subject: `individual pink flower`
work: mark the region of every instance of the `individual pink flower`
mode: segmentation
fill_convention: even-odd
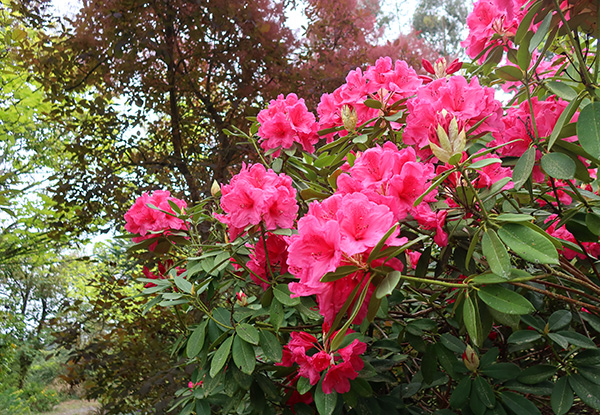
[[[438,144],[437,129],[439,124],[446,130],[452,118],[456,119],[461,129],[467,131],[480,122],[482,123],[473,131],[471,135],[477,135],[489,132],[501,133],[504,128],[502,121],[502,104],[494,98],[494,92],[492,88],[480,86],[478,79],[474,77],[469,83],[463,76],[453,76],[448,79],[438,79],[419,89],[416,97],[411,99],[407,102],[408,114],[403,139],[404,143],[415,146],[417,150],[428,146],[430,142]]]
[[[258,132],[260,138],[259,143],[264,150],[270,150],[280,147],[284,149],[291,148],[295,142],[300,144],[304,150],[311,153],[314,152],[314,145],[318,142],[319,138],[317,134],[318,126],[316,122],[314,114],[308,111],[303,99],[298,99],[297,94],[291,93],[286,96],[279,95],[277,99],[270,101],[268,108],[260,111],[257,118],[260,125]],[[280,153],[280,149],[271,154],[277,158]]]
[[[246,227],[263,223],[267,230],[293,227],[297,215],[298,207],[296,200],[296,191],[292,186],[292,179],[284,174],[278,175],[271,170],[267,170],[260,164],[255,164],[249,167],[244,164],[240,173],[233,177],[229,184],[221,187],[221,207],[226,214],[215,214],[216,219],[229,226],[230,234],[232,240],[243,232]]]
[[[287,238],[275,234],[267,233],[266,243],[261,236],[254,247],[253,251],[250,255],[250,259],[246,265],[252,272],[250,275],[253,281],[259,285],[265,290],[269,288],[269,281],[278,276],[287,273],[288,267],[287,263],[288,251],[288,245]]]
[[[156,190],[150,195],[146,193],[136,199],[135,203],[124,216],[126,222],[125,229],[132,234],[139,234],[140,236],[132,238],[133,242],[138,243],[144,240],[158,237],[160,233],[167,234],[171,230],[186,230],[187,226],[183,220],[178,218],[168,201],[170,201],[179,207],[182,212],[187,206],[185,201],[170,196],[170,192],[166,191]],[[151,205],[157,208],[150,207]]]

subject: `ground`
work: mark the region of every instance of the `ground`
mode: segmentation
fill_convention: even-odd
[[[53,411],[39,414],[35,415],[90,415],[94,414],[99,407],[98,403],[94,401],[78,400],[71,400],[60,403]]]

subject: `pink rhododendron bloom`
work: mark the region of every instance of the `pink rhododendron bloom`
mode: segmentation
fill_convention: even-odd
[[[349,380],[355,379],[364,366],[364,362],[360,357],[366,350],[366,344],[356,339],[347,346],[336,351],[331,351],[328,344],[321,346],[315,337],[307,333],[299,332],[292,332],[290,342],[282,348],[284,357],[278,365],[289,367],[298,365],[298,375],[308,379],[311,385],[317,384],[321,378],[324,371],[326,371],[323,378],[323,391],[328,395],[335,390],[339,393],[347,393],[350,389]]]
[[[292,186],[292,179],[284,174],[278,175],[271,170],[267,170],[261,164],[255,164],[250,167],[244,165],[238,175],[234,176],[228,185],[222,186],[221,207],[225,213],[214,215],[218,220],[229,226],[231,238],[237,237],[247,226],[264,223],[267,230],[293,227],[297,215],[298,207],[296,200],[296,191]]]
[[[382,146],[373,147],[358,155],[352,167],[346,165],[341,168],[348,174],[341,174],[337,179],[338,192],[342,194],[360,193],[366,195],[371,202],[381,205],[386,205],[392,212],[396,221],[406,219],[407,213],[411,210],[416,199],[427,189],[429,180],[435,175],[433,165],[429,163],[418,162],[414,149],[410,147],[400,150],[391,142],[387,142]],[[426,197],[425,201],[432,201],[436,194],[433,192]]]
[[[550,223],[550,226],[546,230],[547,233],[552,236],[562,240],[577,244],[576,240],[572,233],[567,230],[564,224],[558,228],[556,227],[559,221],[559,217],[555,214],[551,214],[543,223]],[[581,244],[585,249],[588,254],[596,258],[600,258],[600,243],[596,242],[581,242]],[[587,257],[584,253],[575,251],[566,247],[559,251],[566,259],[571,260],[577,257],[581,259],[586,259]]]
[[[288,269],[287,263],[288,251],[288,243],[285,237],[269,233],[267,234],[266,243],[261,236],[256,244],[253,251],[250,255],[250,259],[246,265],[252,272],[251,276],[252,280],[262,287],[265,291],[270,286],[269,281],[278,276],[286,273]]]
[[[474,8],[467,18],[467,24],[469,28],[469,34],[466,40],[461,42],[461,46],[466,48],[467,55],[473,59],[483,51],[487,47],[493,45],[512,45],[511,40],[514,36],[520,23],[527,11],[520,9],[528,0],[480,0],[474,4]],[[486,56],[482,56],[479,61],[482,62]]]
[[[417,221],[424,229],[436,231],[434,238],[435,243],[442,247],[447,245],[448,241],[448,235],[443,229],[448,211],[444,210],[432,211],[429,205],[421,202],[412,212],[412,214]]]
[[[413,68],[409,67],[406,62],[398,60],[394,63],[390,57],[381,57],[373,66],[369,66],[365,72],[358,68],[348,74],[345,84],[336,89],[332,94],[324,94],[318,107],[320,129],[326,129],[343,125],[341,113],[343,107],[347,106],[356,112],[358,126],[362,125],[369,120],[380,115],[380,111],[364,105],[364,101],[369,98],[373,98],[382,101],[389,106],[401,99],[407,98],[413,95],[422,83],[422,81]],[[326,135],[328,142],[333,140],[333,133]],[[348,134],[342,131],[341,135]]]
[[[492,133],[495,139],[488,145],[491,147],[517,140],[515,142],[507,145],[497,150],[500,155],[519,157],[530,147],[532,141],[530,136],[534,134],[533,124],[531,123],[532,113],[528,101],[523,101],[520,105],[509,108],[506,115],[502,120],[505,126],[504,133]],[[550,136],[558,119],[568,103],[559,98],[552,96],[544,101],[539,101],[536,96],[532,97],[533,114],[539,136],[542,139]],[[578,116],[577,112],[571,121],[575,121]],[[541,158],[541,152],[535,157],[537,159]],[[569,142],[575,138],[570,138]]]
[[[258,132],[260,138],[259,143],[264,150],[274,149],[280,147],[284,149],[291,148],[294,143],[299,143],[305,151],[312,153],[314,150],[314,144],[318,142],[319,138],[317,134],[318,126],[316,122],[314,114],[308,111],[303,99],[298,99],[297,94],[291,93],[286,96],[279,95],[277,99],[270,101],[268,108],[260,111],[257,118],[260,125]],[[280,155],[280,149],[273,153],[274,158]]]
[[[151,195],[145,193],[136,200],[134,204],[124,216],[126,222],[125,229],[132,234],[138,234],[141,236],[132,238],[133,242],[137,243],[147,239],[158,237],[160,233],[167,234],[169,230],[186,230],[187,226],[183,220],[176,217],[174,212],[168,201],[174,202],[182,211],[188,206],[185,201],[170,196],[170,191],[155,190]],[[158,209],[152,208],[148,205],[156,206]],[[164,213],[168,212],[172,214]]]
[[[455,117],[461,129],[468,130],[479,122],[483,121],[472,134],[476,135],[488,132],[502,133],[504,126],[501,121],[502,115],[502,104],[494,98],[494,92],[492,88],[480,86],[478,80],[474,77],[469,83],[463,76],[453,76],[448,79],[439,79],[428,84],[420,89],[416,97],[409,100],[407,104],[409,114],[406,121],[406,126],[403,136],[403,140],[406,144],[414,145],[416,149],[422,149],[431,143],[439,143],[437,136],[437,129],[440,124],[446,130],[451,119]]]
[[[168,260],[163,263],[159,261],[157,265],[157,274],[151,272],[148,267],[144,266],[142,272],[145,278],[152,279],[164,279],[168,278],[167,272],[173,267],[173,261]],[[176,271],[177,275],[181,275],[185,270],[184,268],[176,267]],[[156,284],[150,282],[145,284],[144,288],[148,288],[156,286]]]

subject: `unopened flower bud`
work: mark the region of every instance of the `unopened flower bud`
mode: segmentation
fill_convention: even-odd
[[[247,295],[242,291],[240,291],[236,293],[236,302],[240,307],[244,307],[247,306],[248,302],[247,299]]]
[[[220,195],[221,193],[221,188],[218,182],[215,180],[212,185],[211,188],[211,195],[214,197],[216,197]]]
[[[467,345],[466,349],[462,356],[463,361],[465,365],[470,371],[474,372],[478,369],[479,365],[479,358],[475,351],[472,349],[470,345]]]
[[[449,163],[452,158],[452,164],[457,164],[460,160],[466,145],[466,134],[463,128],[459,131],[458,123],[455,117],[453,117],[449,124],[447,133],[442,125],[439,124],[436,131],[440,146],[430,142],[430,147],[435,156],[443,163]]]
[[[341,109],[341,116],[344,128],[349,132],[355,131],[358,119],[357,114],[355,109],[348,105],[344,105]]]

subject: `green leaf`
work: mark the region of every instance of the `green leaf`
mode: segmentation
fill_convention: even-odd
[[[528,222],[536,220],[533,216],[525,214],[507,213],[503,213],[499,215],[493,220],[503,222]]]
[[[543,336],[536,331],[530,330],[522,330],[514,332],[510,335],[508,339],[508,343],[520,345],[530,343],[538,340]]]
[[[556,333],[552,333],[548,333],[548,338],[549,338],[554,342],[556,343],[564,349],[568,349],[569,343],[567,339],[561,335]]]
[[[333,271],[325,274],[320,280],[322,282],[332,282],[345,277],[357,271],[359,268],[353,265],[346,265],[338,267],[335,271]]]
[[[375,296],[378,300],[392,293],[395,288],[401,280],[401,273],[398,271],[390,271],[387,275],[381,282],[377,288],[375,292]]]
[[[240,337],[247,342],[255,345],[259,345],[259,333],[257,329],[253,326],[249,324],[245,323],[241,323],[235,327],[235,330],[239,337]]]
[[[514,189],[519,190],[523,185],[527,181],[531,175],[535,162],[535,147],[531,147],[524,152],[517,162],[514,168],[513,175]]]
[[[460,408],[467,404],[469,396],[471,391],[471,387],[472,381],[470,377],[464,377],[457,385],[452,394],[449,401],[451,408]]]
[[[493,164],[501,163],[502,161],[501,159],[495,158],[490,158],[486,159],[483,159],[473,163],[466,168],[470,169],[477,170],[490,165]]]
[[[567,413],[572,406],[574,401],[574,397],[573,392],[568,382],[568,377],[560,377],[557,381],[553,389],[551,396],[551,406],[553,410],[556,415],[563,415]]]
[[[544,171],[551,177],[562,180],[569,180],[574,178],[576,167],[575,162],[570,157],[565,154],[557,152],[545,154],[541,159],[541,165]]]
[[[576,374],[572,374],[572,375],[568,377],[569,383],[571,387],[577,396],[587,405],[597,410],[600,410],[600,386],[593,383],[584,378],[580,375]]]
[[[205,336],[205,332],[207,323],[205,321],[196,328],[192,333],[188,340],[186,347],[186,354],[188,358],[192,358],[198,355],[202,349],[204,344]]]
[[[174,279],[175,285],[181,290],[186,293],[190,294],[192,289],[192,284],[181,276],[182,275],[178,275],[174,277]]]
[[[244,373],[249,375],[253,373],[256,363],[256,359],[254,349],[252,345],[245,341],[239,336],[235,336],[233,343],[233,348],[232,352],[233,360],[236,366]],[[211,369],[212,372],[212,366]]]
[[[486,368],[481,370],[481,373],[492,378],[500,380],[509,380],[514,379],[521,373],[521,369],[516,364],[512,363],[504,362],[496,363]]]
[[[600,102],[592,102],[583,108],[580,113],[577,124],[577,134],[579,142],[585,151],[595,158],[600,158]]]
[[[449,350],[441,343],[435,343],[435,347],[434,350],[438,361],[442,367],[450,377],[454,378],[456,377],[456,373],[454,369],[454,366],[458,360],[455,355]]]
[[[302,376],[298,378],[298,381],[296,385],[296,389],[300,395],[302,395],[308,392],[313,387],[310,383],[309,379]]]
[[[259,335],[260,337],[260,346],[265,354],[267,358],[274,362],[279,363],[282,359],[282,345],[274,334],[269,331],[265,330],[261,330]]]
[[[334,391],[328,395],[323,392],[322,385],[323,379],[317,385],[314,395],[315,402],[319,415],[331,415],[335,409],[337,402],[338,394]]]
[[[588,313],[582,312],[581,311],[580,316],[583,320],[584,320],[598,333],[600,333],[600,318],[594,315]]]
[[[496,68],[495,72],[497,76],[505,80],[515,82],[519,81],[523,79],[523,72],[518,67],[507,65],[507,66]]]
[[[586,225],[590,232],[591,232],[596,235],[600,235],[600,215],[594,212],[588,212],[585,217],[585,221]]]
[[[505,392],[500,393],[500,398],[503,404],[516,414],[521,415],[541,415],[541,413],[537,407],[529,400],[522,396],[512,392],[505,391]]]
[[[509,255],[504,245],[500,240],[496,232],[491,229],[487,229],[483,235],[482,240],[482,251],[487,260],[491,270],[493,273],[506,279],[508,278],[511,264]]]
[[[598,236],[590,230],[587,224],[587,214],[582,212],[578,212],[566,221],[565,227],[578,241],[583,242],[598,242]]]
[[[217,374],[224,366],[229,356],[233,340],[233,336],[229,337],[222,343],[213,356],[209,373],[211,378],[214,378]]]
[[[528,49],[529,53],[533,53],[534,49],[535,51],[539,45],[548,33],[553,15],[552,13],[548,13],[545,17],[542,22],[537,29],[537,30],[531,39]]]
[[[276,299],[274,299],[271,304],[270,311],[270,315],[269,320],[275,329],[278,331],[282,324],[284,319],[284,312],[282,304]]]
[[[545,365],[541,364],[527,368],[521,372],[517,379],[522,383],[527,384],[536,384],[546,380],[552,377],[557,371],[557,367],[552,365]]]
[[[577,97],[577,92],[567,84],[563,82],[552,81],[548,81],[543,84],[545,85],[551,92],[566,101],[571,101]]]
[[[561,329],[569,325],[572,319],[572,314],[567,310],[558,310],[549,317],[548,322],[548,328],[552,331],[556,331]]]
[[[561,331],[557,333],[563,337],[571,344],[580,347],[590,349],[595,349],[597,348],[594,342],[590,339],[582,334],[576,332],[568,331]]]
[[[479,298],[490,307],[505,314],[512,314],[521,315],[533,312],[535,309],[531,303],[523,296],[513,291],[511,291],[499,285],[490,285],[479,288],[478,292]]]
[[[570,102],[567,106],[562,112],[558,119],[548,140],[548,152],[550,150],[558,138],[560,136],[564,126],[571,120],[574,114],[579,107],[582,99],[582,95],[578,95],[574,100]],[[563,141],[559,141],[559,145]]]
[[[366,106],[370,108],[376,109],[380,109],[382,108],[382,104],[380,101],[372,99],[368,99],[363,102],[363,104]]]
[[[594,367],[578,366],[577,369],[579,374],[581,375],[588,380],[596,384],[596,385],[600,385],[600,372],[598,367]]]
[[[531,228],[519,223],[506,223],[498,230],[498,234],[501,240],[512,250],[523,259],[538,264],[558,264],[558,254],[553,244],[545,237]]]
[[[474,380],[474,390],[477,394],[479,398],[484,405],[489,408],[493,408],[496,402],[494,392],[492,388],[488,382],[480,376],[477,376]]]
[[[480,318],[480,315],[477,310],[475,302],[471,296],[467,295],[465,298],[463,306],[463,317],[464,323],[471,340],[475,345],[479,346],[483,343],[483,339],[481,339],[483,330]]]
[[[291,294],[287,284],[279,284],[273,288],[273,293],[276,299],[282,304],[288,306],[295,306],[300,304],[300,299],[296,297],[297,298],[291,298]]]
[[[524,37],[528,32],[532,21],[542,4],[543,3],[539,1],[534,4],[528,8],[528,11],[524,18],[521,21],[515,35],[515,44],[521,45],[522,41]]]

